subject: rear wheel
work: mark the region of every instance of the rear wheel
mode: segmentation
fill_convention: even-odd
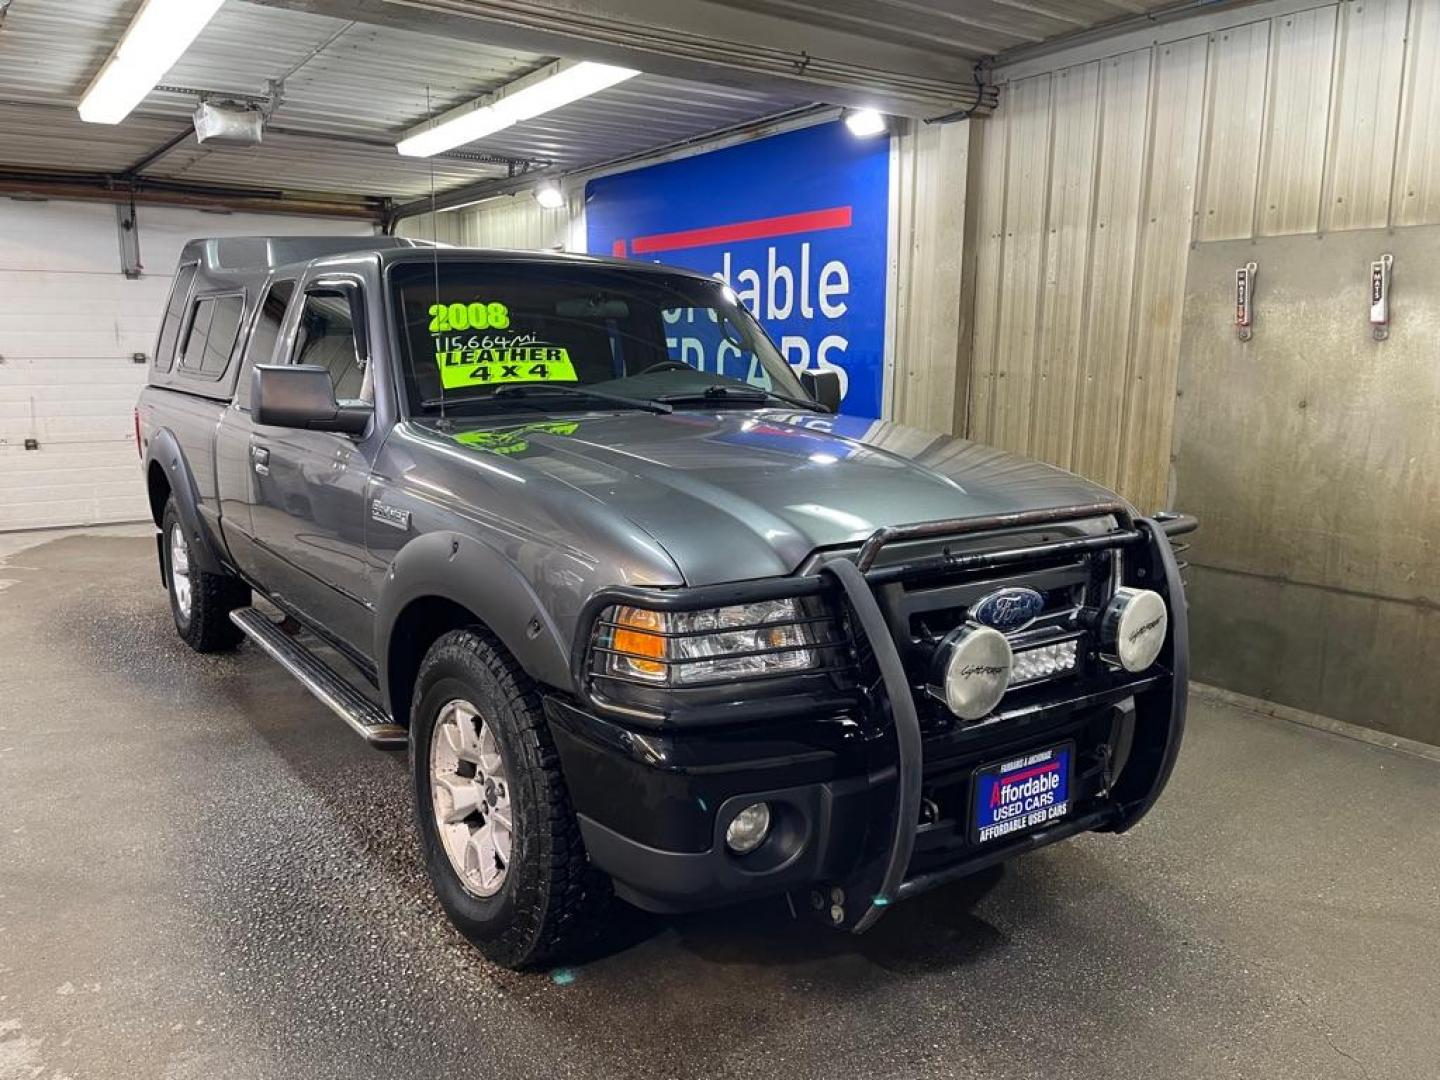
[[[427,870],[448,918],[489,958],[508,967],[534,966],[557,958],[579,945],[595,926],[595,916],[609,894],[608,881],[590,867],[535,686],[493,636],[477,629],[448,632],[431,647],[421,666],[412,707],[410,750],[417,815]]]
[[[167,503],[162,522],[166,577],[173,620],[180,637],[193,649],[202,653],[228,650],[236,647],[244,635],[229,619],[230,612],[251,602],[251,592],[243,582],[231,575],[203,571],[193,558],[191,543],[172,497]]]

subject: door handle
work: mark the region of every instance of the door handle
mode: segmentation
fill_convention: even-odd
[[[268,476],[270,472],[268,463],[269,459],[269,452],[268,448],[257,446],[251,449],[252,460],[255,473],[262,476]]]

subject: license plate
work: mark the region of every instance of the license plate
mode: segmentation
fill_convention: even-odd
[[[980,767],[974,774],[971,843],[980,844],[1015,835],[1059,819],[1067,813],[1073,744],[1068,743],[1042,750],[1018,754],[1005,761]]]

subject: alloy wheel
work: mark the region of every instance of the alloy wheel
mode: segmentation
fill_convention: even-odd
[[[511,861],[513,829],[509,780],[495,733],[470,702],[457,699],[442,706],[432,732],[430,759],[431,794],[436,829],[453,870],[469,892],[482,897],[494,896],[502,886]]]
[[[192,587],[188,546],[181,526],[177,523],[171,528],[169,541],[170,559],[170,575],[176,606],[182,619],[187,621],[191,618],[192,598]]]

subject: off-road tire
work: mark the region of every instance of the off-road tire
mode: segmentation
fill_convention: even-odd
[[[162,519],[162,530],[166,582],[172,616],[178,635],[194,650],[203,654],[235,649],[243,639],[243,633],[229,619],[230,612],[251,603],[251,590],[244,582],[230,574],[203,572],[192,555],[196,541],[193,536],[185,535],[190,553],[189,570],[191,601],[188,617],[182,610],[177,598],[171,540],[173,530],[184,530],[173,496],[167,502]]]
[[[536,967],[569,956],[592,937],[611,894],[609,879],[590,866],[536,686],[499,642],[481,627],[445,633],[428,651],[419,670],[411,708],[410,757],[419,830],[427,871],[445,912],[455,926],[492,961],[510,968]],[[452,866],[438,833],[432,799],[430,759],[433,729],[446,703],[459,699],[473,704],[497,739],[508,776],[513,820],[511,859],[498,892],[486,898],[467,889]]]

